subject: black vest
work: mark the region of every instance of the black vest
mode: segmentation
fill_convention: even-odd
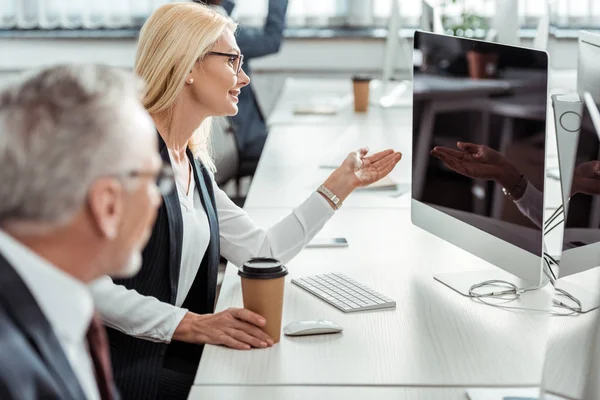
[[[116,383],[124,399],[139,399],[150,400],[156,398],[160,373],[163,366],[171,360],[181,359],[194,368],[198,366],[203,347],[175,341],[170,344],[157,343],[133,337],[112,329],[108,329],[113,369]],[[142,295],[155,297],[160,301],[175,305],[181,264],[183,224],[180,204],[176,189],[167,196],[163,197],[163,203],[159,209],[151,237],[143,252],[143,265],[139,273],[134,277],[129,279],[115,280],[116,283],[137,291]],[[214,313],[218,268],[220,256],[218,221],[211,176],[202,163],[194,158],[188,149],[188,156],[192,162],[195,183],[208,218],[210,230],[210,241],[200,267],[182,307],[199,314]],[[159,146],[161,157],[166,163],[170,163],[167,147],[159,135]]]

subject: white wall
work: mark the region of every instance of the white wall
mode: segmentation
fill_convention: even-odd
[[[383,39],[286,39],[279,54],[252,61],[255,71],[302,72],[353,72],[376,71],[381,69],[385,43]],[[28,68],[60,62],[102,62],[123,67],[131,67],[134,58],[136,39],[74,39],[24,38],[20,39],[0,38],[0,73],[19,71]],[[570,69],[576,67],[577,51],[577,41],[572,39],[553,39],[548,43],[552,66],[556,69]],[[398,57],[397,65],[405,68],[409,65],[408,60]],[[531,40],[524,40],[523,45],[531,44]]]

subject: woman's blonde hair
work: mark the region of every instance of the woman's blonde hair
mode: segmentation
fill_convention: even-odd
[[[143,97],[143,104],[150,114],[158,113],[165,117],[167,124],[171,124],[172,108],[185,83],[186,78],[197,60],[204,57],[228,28],[234,32],[237,26],[232,20],[204,5],[188,2],[166,4],[156,9],[144,24],[140,32],[134,67],[135,72],[146,82]],[[214,172],[215,168],[210,152],[210,139],[211,119],[209,118],[198,127],[188,145],[195,156],[199,157],[206,167]]]

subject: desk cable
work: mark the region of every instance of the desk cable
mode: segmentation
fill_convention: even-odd
[[[555,290],[559,295],[567,298],[577,305],[573,306],[555,298],[552,299],[551,307],[562,309],[568,312],[558,312],[551,309],[547,310],[534,309],[530,308],[504,305],[519,299],[522,294],[529,291],[535,290],[540,288],[522,289],[509,282],[501,280],[488,280],[471,286],[469,290],[469,297],[486,305],[502,309],[516,310],[534,312],[545,313],[556,316],[568,316],[581,313],[582,306],[580,301],[569,293],[556,287]],[[493,286],[499,289],[489,292],[481,293],[476,290],[487,286]],[[486,300],[490,298],[505,300],[503,303],[496,304]]]
[[[573,295],[562,289],[555,287],[555,292],[560,296],[566,297],[576,305],[574,306],[567,304],[555,298],[552,299],[552,306],[554,307],[566,309],[571,313],[568,314],[557,314],[560,315],[565,315],[578,314],[582,313],[582,306],[581,301],[573,296]],[[553,213],[544,224],[544,237],[562,223],[564,222],[564,210],[562,203]],[[543,272],[548,276],[553,286],[555,285],[557,278],[552,268],[552,265],[559,266],[559,264],[549,253],[544,253],[544,260],[546,267]],[[549,226],[561,216],[563,216],[563,218],[551,226]],[[549,271],[552,276],[549,276],[546,270]]]
[[[555,287],[557,277],[552,266],[559,266],[558,262],[549,254],[545,252],[543,254],[543,272],[548,278],[553,287],[557,297],[564,297],[570,300],[575,305],[570,305],[559,299],[553,298],[550,306],[568,311],[566,313],[558,312],[551,310],[540,310],[523,307],[509,306],[503,304],[520,299],[521,294],[531,291],[540,289],[542,286],[533,288],[523,289],[510,282],[502,280],[489,280],[472,285],[469,289],[468,296],[475,300],[487,305],[498,308],[547,313],[553,315],[560,316],[564,316],[582,313],[582,306],[581,301],[566,291]],[[564,209],[561,204],[544,223],[544,235],[549,233],[562,223],[564,222]],[[490,292],[482,293],[477,290],[489,286],[499,289]],[[503,303],[495,304],[487,300],[491,298],[505,300]],[[563,218],[556,222],[561,216],[563,216]]]
[[[577,305],[574,307],[561,301],[554,298],[552,300],[552,305],[558,308],[562,308],[571,312],[568,314],[558,314],[561,315],[582,314],[582,305],[580,300],[575,297],[571,294],[564,290],[559,288],[555,288],[555,292],[559,293],[559,296],[563,296],[567,298]]]
[[[553,213],[544,224],[544,236],[546,235],[553,230],[562,223],[564,222],[564,221],[563,205],[561,204]],[[551,227],[550,226],[553,222],[557,220],[560,216],[563,216],[563,218]]]
[[[559,297],[564,297],[570,300],[575,306],[569,304],[557,298],[552,299],[551,307],[562,309],[567,311],[567,313],[550,310],[546,310],[530,309],[525,307],[509,306],[504,304],[520,299],[521,294],[531,291],[540,289],[542,286],[524,289],[518,287],[513,283],[502,280],[489,280],[472,285],[469,289],[468,295],[473,299],[489,306],[504,309],[508,309],[547,313],[557,316],[565,316],[582,313],[582,305],[580,300],[576,298],[565,290],[555,287],[556,277],[552,269],[551,264],[559,265],[550,255],[545,254],[544,260],[548,269],[544,268],[544,272],[549,279]],[[497,289],[490,292],[482,293],[477,290],[489,286],[493,287]],[[497,304],[487,301],[490,298],[505,300],[503,303]]]

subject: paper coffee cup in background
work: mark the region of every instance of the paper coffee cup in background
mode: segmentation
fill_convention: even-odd
[[[354,98],[354,108],[355,112],[367,112],[368,108],[369,100],[369,88],[371,77],[367,75],[356,75],[352,77]]]
[[[260,315],[266,319],[266,325],[261,329],[273,338],[274,343],[280,342],[283,301],[285,277],[288,273],[287,268],[282,263],[275,259],[271,258],[252,258],[245,263],[238,270],[241,280],[244,308]]]

